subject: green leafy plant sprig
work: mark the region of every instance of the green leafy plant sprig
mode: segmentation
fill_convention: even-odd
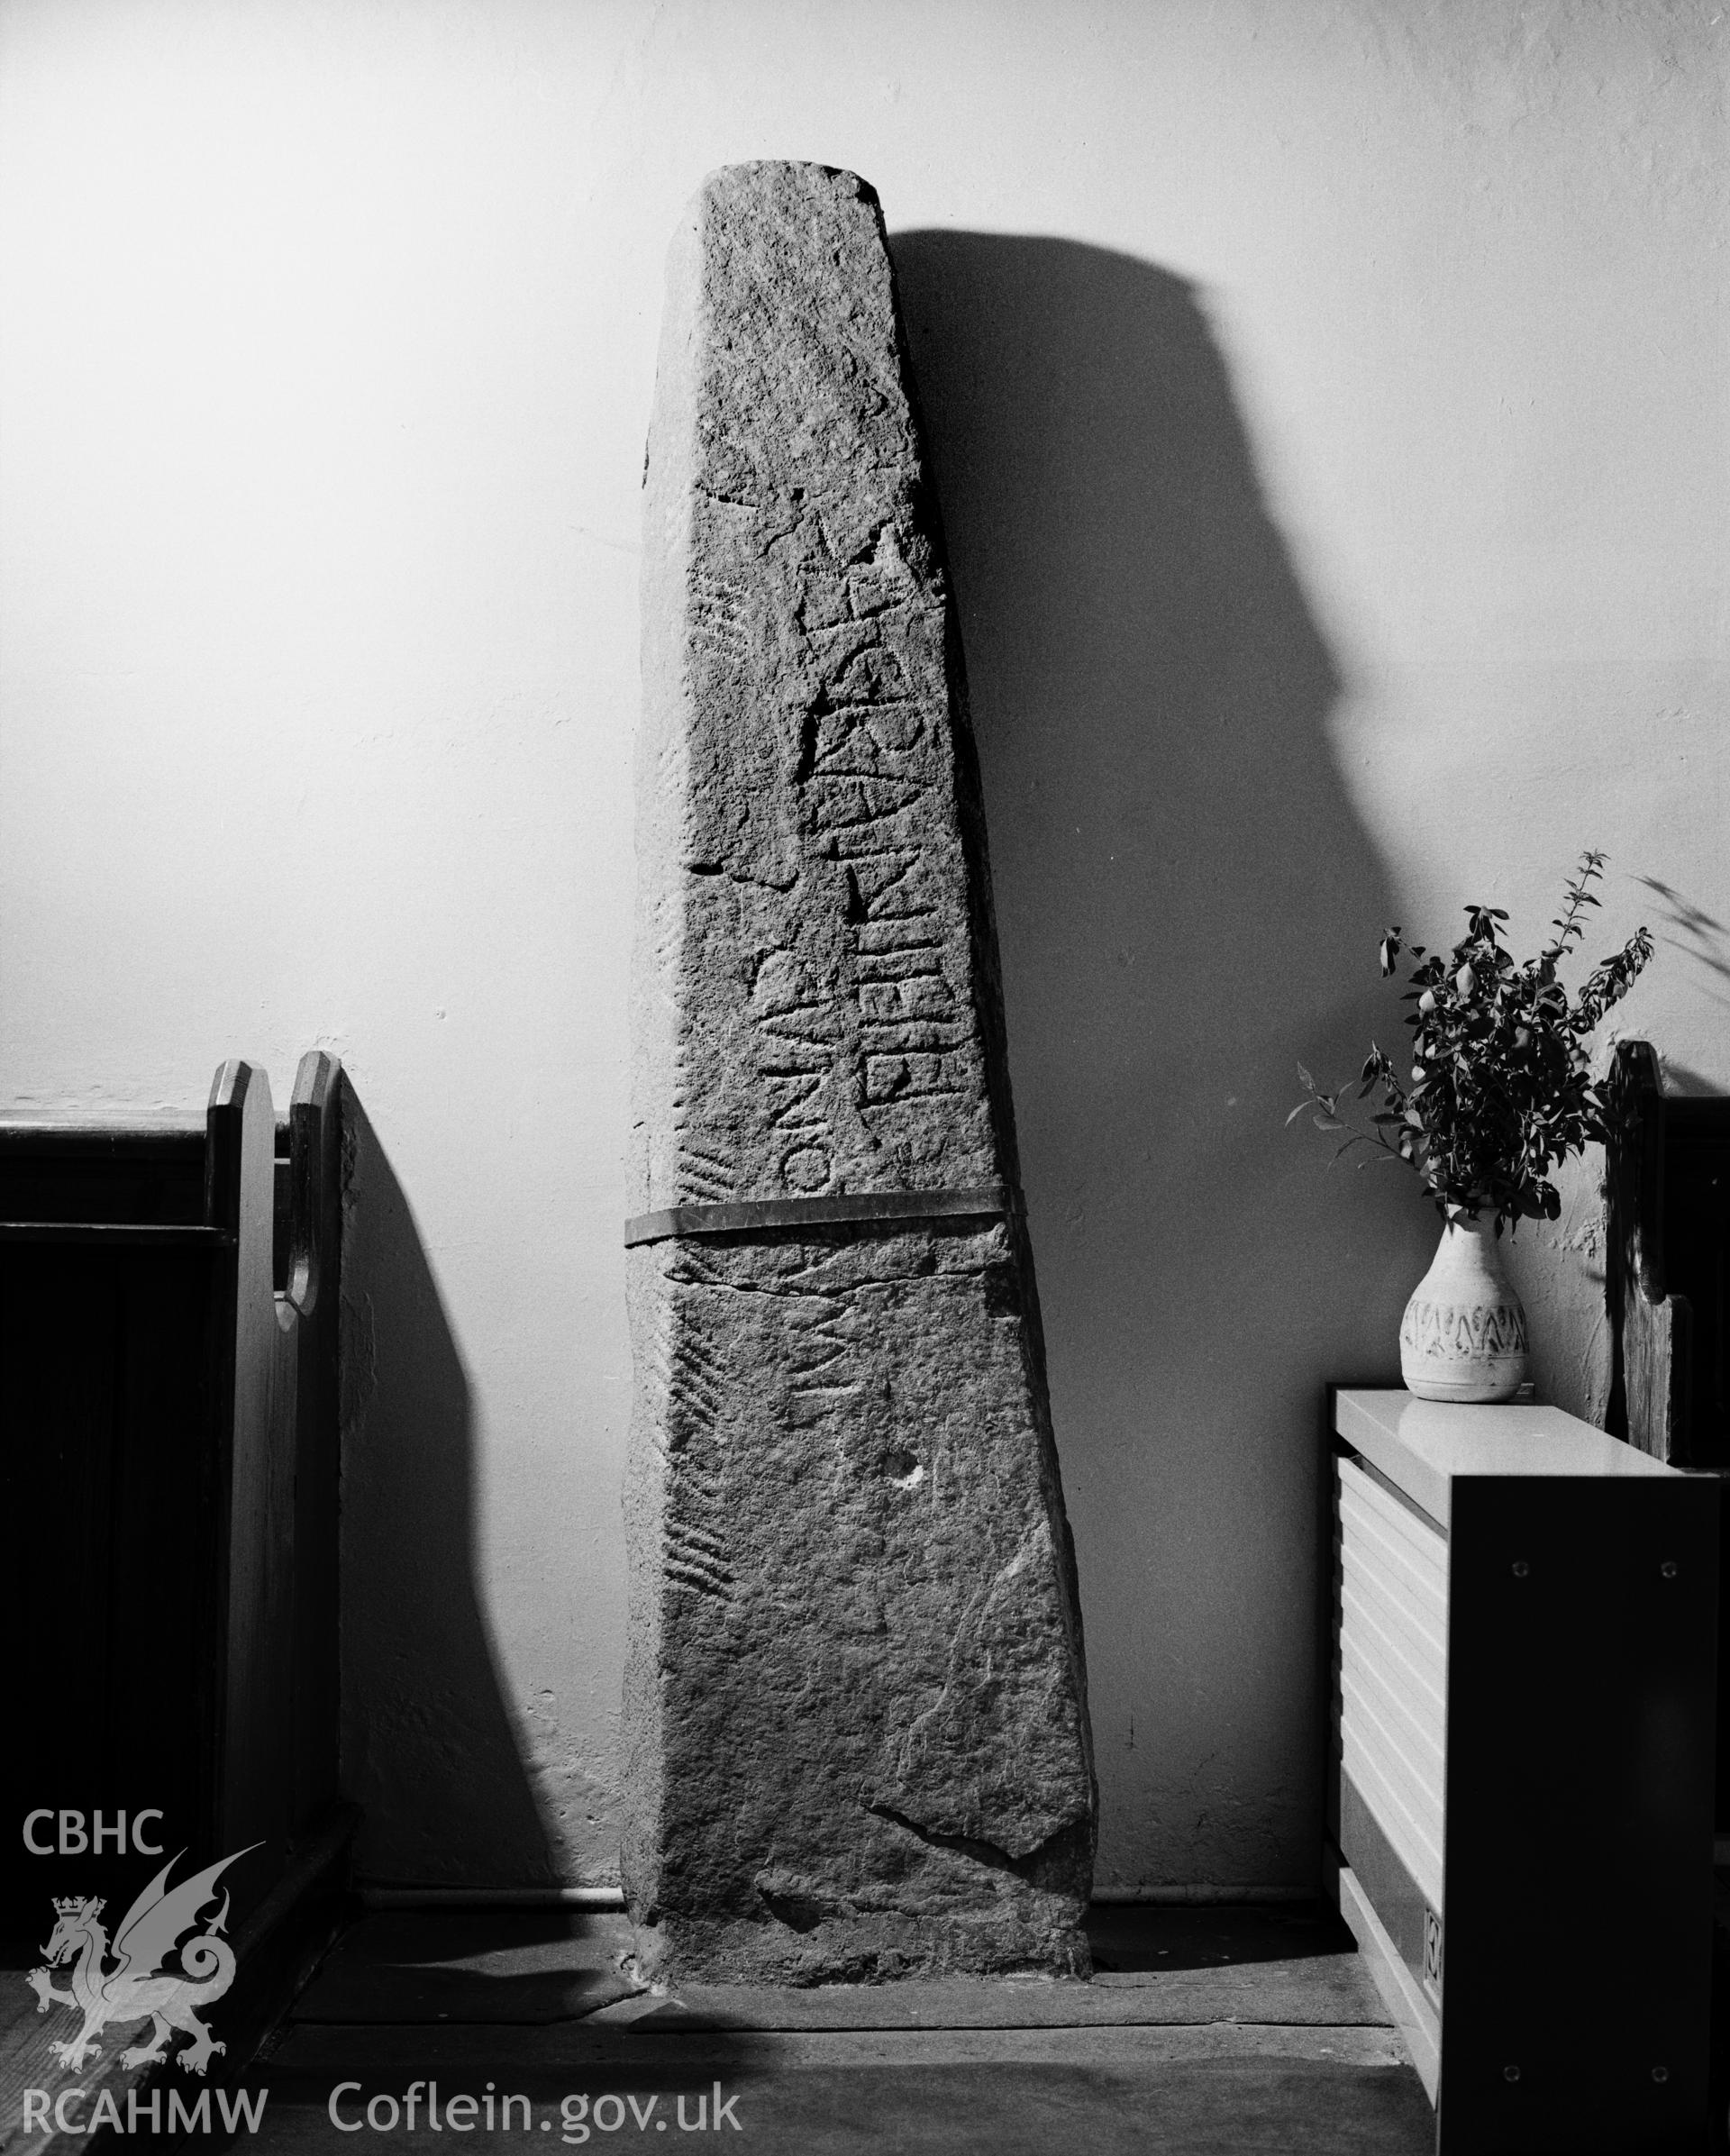
[[[1308,1112],[1321,1130],[1348,1133],[1338,1153],[1366,1144],[1414,1168],[1446,1221],[1466,1220],[1491,1211],[1496,1233],[1524,1217],[1555,1219],[1561,1202],[1551,1171],[1586,1144],[1605,1138],[1605,1103],[1592,1081],[1586,1043],[1602,1017],[1626,992],[1653,956],[1653,939],[1643,925],[1620,951],[1597,966],[1572,1001],[1557,973],[1584,933],[1583,913],[1600,903],[1589,887],[1602,877],[1605,854],[1588,850],[1569,884],[1551,939],[1535,959],[1517,963],[1501,942],[1502,909],[1469,905],[1467,934],[1447,954],[1402,943],[1400,928],[1389,928],[1380,946],[1381,973],[1391,976],[1403,949],[1414,962],[1405,996],[1412,1036],[1409,1079],[1373,1042],[1361,1073],[1355,1104],[1377,1098],[1369,1130],[1353,1130],[1345,1103],[1351,1082],[1326,1091],[1299,1065],[1306,1096],[1287,1121]]]

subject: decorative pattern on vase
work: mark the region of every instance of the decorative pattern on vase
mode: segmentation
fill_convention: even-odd
[[[1434,1263],[1407,1305],[1400,1333],[1401,1369],[1407,1387],[1418,1397],[1457,1402],[1494,1403],[1512,1398],[1526,1378],[1530,1346],[1525,1310],[1503,1269],[1499,1247],[1487,1221],[1476,1219],[1450,1223],[1444,1230]]]
[[[1422,1299],[1416,1295],[1407,1306],[1400,1333],[1402,1349],[1424,1357],[1451,1356],[1480,1357],[1529,1353],[1529,1341],[1524,1311],[1517,1303],[1476,1304],[1468,1306]]]

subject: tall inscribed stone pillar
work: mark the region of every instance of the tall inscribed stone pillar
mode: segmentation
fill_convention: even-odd
[[[1012,1970],[1083,1974],[1096,1808],[1074,1569],[1050,1424],[1031,1260],[1019,1203],[982,819],[955,623],[915,416],[879,208],[857,177],[812,165],[764,162],[713,175],[690,207],[672,252],[646,474],[629,1288],[636,1392],[626,1512],[632,1559],[625,1882],[644,1964],[665,1976],[802,1982]]]

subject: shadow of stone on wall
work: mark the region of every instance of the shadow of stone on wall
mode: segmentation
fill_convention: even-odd
[[[476,1584],[474,1440],[470,1386],[410,1204],[350,1079],[343,1252],[341,1595],[344,1791],[365,1813],[355,1860],[358,1876],[378,1882],[513,1886],[554,1882],[558,1877],[504,1697]]]
[[[1329,1167],[1332,1140],[1286,1122],[1301,1060],[1328,1080],[1354,1072],[1372,1033],[1398,1038],[1398,1005],[1379,981],[1374,953],[1392,905],[1387,876],[1352,805],[1325,727],[1341,678],[1267,506],[1227,370],[1194,287],[1141,261],[1061,240],[916,231],[890,239],[963,630],[989,829],[1015,1105],[1069,1504],[1077,1536],[1103,1803],[1099,1883],[1303,1883],[1316,1873],[1322,1750],[1316,1620],[1320,1392],[1327,1378],[1398,1380],[1397,1324],[1434,1246],[1434,1218],[1402,1169]]]

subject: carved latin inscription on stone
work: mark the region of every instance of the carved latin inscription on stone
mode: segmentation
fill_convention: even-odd
[[[701,190],[674,247],[645,481],[644,705],[639,755],[640,920],[633,992],[633,1213],[756,1203],[938,1193],[934,1219],[791,1224],[642,1242],[628,1256],[636,1390],[629,1504],[633,1559],[628,1888],[645,1960],[674,1973],[857,1979],[947,1968],[1081,1970],[1095,1807],[1073,1569],[1048,1417],[1030,1259],[1020,1224],[981,824],[953,622],[910,401],[879,213],[861,181],[816,166],[762,165],[724,170]],[[1008,1198],[968,1214],[954,1196],[988,1187]]]

